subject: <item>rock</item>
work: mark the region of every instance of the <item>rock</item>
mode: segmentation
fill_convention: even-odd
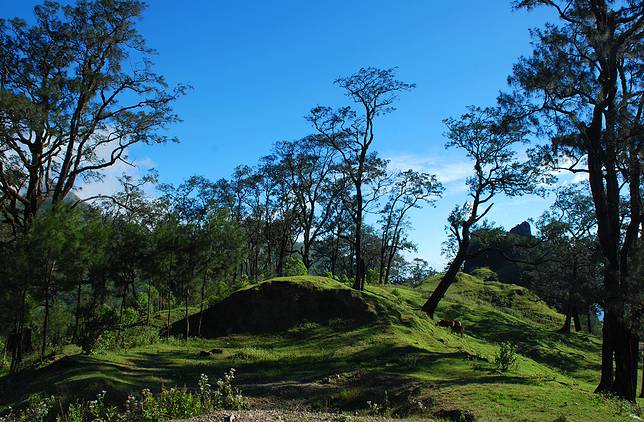
[[[212,356],[212,352],[206,351],[200,351],[198,355],[200,357],[208,357]]]
[[[530,225],[526,220],[518,225],[512,228],[509,232],[510,234],[514,234],[520,236],[529,237],[533,236],[531,234],[531,227]]]
[[[219,348],[214,348],[209,351],[210,354],[221,354],[223,353],[223,349]]]

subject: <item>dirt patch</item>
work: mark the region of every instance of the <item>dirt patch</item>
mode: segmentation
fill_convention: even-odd
[[[319,323],[325,323],[335,319],[340,319],[358,324],[366,323],[376,319],[380,305],[372,298],[350,289],[338,288],[328,288],[320,289],[308,284],[283,281],[269,281],[252,288],[236,292],[227,298],[203,311],[202,320],[201,337],[213,338],[235,333],[267,333],[285,330],[307,321]],[[171,334],[179,336],[185,333],[185,320],[180,320],[171,326]],[[189,316],[190,331],[194,334],[199,323],[200,313]]]

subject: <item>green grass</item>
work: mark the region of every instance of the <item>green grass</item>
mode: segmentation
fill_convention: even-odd
[[[201,372],[215,379],[232,366],[238,370],[238,382],[244,385],[249,395],[271,395],[272,389],[295,386],[289,399],[306,399],[309,405],[322,410],[338,408],[365,411],[367,401],[382,403],[386,391],[395,411],[402,413],[411,410],[409,403],[422,402],[424,410],[412,409],[428,416],[442,409],[470,410],[481,420],[553,421],[564,415],[568,421],[609,421],[632,420],[628,415],[636,410],[620,401],[607,399],[592,393],[598,378],[600,361],[600,340],[592,335],[576,333],[565,335],[557,333],[564,318],[528,291],[518,286],[483,281],[462,273],[437,310],[437,318],[459,319],[464,323],[466,335],[462,338],[430,321],[419,309],[438,281],[434,276],[417,288],[368,286],[365,293],[356,293],[377,306],[380,317],[374,324],[356,327],[337,319],[326,324],[302,323],[285,332],[268,335],[233,335],[216,339],[170,340],[132,350],[84,356],[67,351],[70,355],[47,366],[0,380],[0,404],[15,404],[30,394],[45,391],[71,397],[80,394],[91,396],[104,388],[115,400],[122,400],[130,392],[162,385],[194,385]],[[515,343],[521,356],[516,366],[506,373],[495,373],[493,362],[500,340]],[[346,285],[321,277],[302,276],[267,281],[297,283],[311,289],[349,289]],[[197,356],[200,351],[220,348],[224,353],[202,358]],[[181,318],[182,310],[171,314],[172,320]],[[165,324],[164,313],[157,317],[161,327]]]

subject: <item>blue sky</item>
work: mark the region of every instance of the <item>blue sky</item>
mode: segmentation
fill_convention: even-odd
[[[445,151],[441,119],[462,114],[468,105],[492,106],[499,91],[505,89],[507,76],[519,55],[530,53],[529,29],[555,18],[545,10],[513,12],[507,0],[457,0],[446,2],[431,0],[340,0],[310,1],[294,0],[248,1],[199,0],[182,2],[166,0],[150,0],[139,28],[150,46],[157,50],[156,69],[172,83],[186,82],[195,88],[175,106],[183,121],[169,130],[182,143],[133,149],[129,154],[142,168],[153,167],[159,171],[163,182],[178,183],[194,173],[214,179],[228,176],[237,164],[256,164],[258,157],[268,153],[274,141],[299,138],[312,132],[304,117],[314,105],[343,105],[347,100],[331,82],[339,76],[349,75],[363,66],[398,67],[399,80],[418,84],[414,91],[402,95],[396,112],[379,120],[374,148],[397,168],[422,170],[437,174],[448,188],[436,207],[414,211],[412,239],[420,246],[417,254],[439,269],[445,262],[440,253],[447,215],[454,205],[465,200],[464,181],[472,166],[459,151]],[[498,198],[489,218],[508,228],[530,217],[537,217],[547,205],[547,200],[532,197],[514,199]],[[19,16],[30,21],[34,0],[0,0],[3,17]],[[114,189],[114,176],[129,169],[118,167],[111,170],[104,185],[85,187],[85,193]]]

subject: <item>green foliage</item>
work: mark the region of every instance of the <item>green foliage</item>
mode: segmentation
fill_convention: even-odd
[[[95,343],[93,351],[98,352],[112,351],[124,349],[127,350],[132,348],[155,343],[159,341],[159,328],[152,326],[136,325],[126,327],[121,330],[108,330],[102,333]]]
[[[119,412],[118,408],[106,401],[106,392],[102,391],[95,399],[86,403],[75,402],[69,405],[67,412],[57,418],[59,422],[110,422],[114,421],[135,422],[146,422],[167,421],[177,418],[183,418],[196,416],[222,409],[233,410],[243,409],[246,405],[240,390],[233,385],[235,371],[232,367],[224,376],[215,383],[214,388],[209,382],[208,376],[202,373],[199,379],[196,391],[190,391],[185,386],[181,388],[162,388],[160,392],[155,395],[148,389],[143,389],[139,396],[129,395],[124,405],[124,412]],[[8,419],[7,422],[22,421],[31,421],[31,419]]]
[[[308,271],[302,260],[292,256],[286,258],[284,265],[284,271],[286,276],[301,276],[308,275]]]
[[[502,372],[506,372],[510,369],[516,365],[518,357],[516,345],[506,341],[500,343],[499,350],[495,356],[494,365],[497,370]]]
[[[77,341],[78,344],[82,349],[84,353],[89,354],[93,352],[98,346],[99,339],[111,328],[114,327],[117,321],[117,315],[115,310],[107,305],[105,304],[96,309],[90,309],[86,310],[85,323],[79,333]]]
[[[376,269],[370,268],[369,268],[366,273],[366,282],[370,284],[377,284],[379,280],[379,273]]]
[[[481,267],[475,269],[471,271],[471,275],[480,279],[484,281],[499,281],[499,277],[497,273],[487,267]]]

